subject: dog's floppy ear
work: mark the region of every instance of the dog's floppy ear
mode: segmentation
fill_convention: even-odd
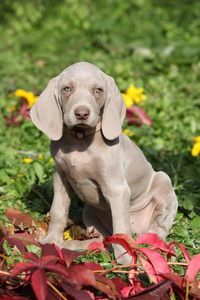
[[[109,76],[107,77],[108,83],[108,95],[105,104],[105,106],[102,118],[102,131],[105,138],[109,140],[113,140],[116,138],[121,134],[123,121],[125,117],[126,112],[126,108],[124,100],[113,78]]]
[[[38,129],[40,129],[46,136],[52,140],[58,140],[62,137],[63,133],[63,116],[60,103],[59,104],[57,85],[57,77],[56,77],[52,79],[51,79],[48,84],[46,88],[38,98],[36,102],[33,106],[30,112],[31,119]]]

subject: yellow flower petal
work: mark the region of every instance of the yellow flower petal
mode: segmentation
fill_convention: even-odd
[[[22,160],[26,163],[30,163],[34,160],[33,159],[29,158],[25,158]]]
[[[129,129],[126,129],[122,132],[125,134],[129,137],[135,136],[134,135],[134,133],[129,131]]]
[[[47,161],[50,162],[54,162],[53,158],[51,158]]]
[[[15,182],[15,180],[13,179],[11,179],[11,182]]]
[[[21,89],[19,89],[15,91],[15,95],[19,97],[25,98],[26,99],[28,103],[28,107],[31,107],[36,101],[38,97],[36,96],[31,92],[27,92]]]
[[[135,95],[134,100],[134,101],[137,105],[141,100],[139,96]]]
[[[38,155],[38,159],[42,159],[40,160],[44,159],[43,155],[41,153]]]
[[[16,111],[16,106],[12,106],[6,110],[8,111],[6,112],[11,112]]]
[[[36,102],[38,97],[33,94],[34,93],[29,92],[28,94],[27,92],[27,96],[26,99],[28,103],[28,107],[32,107],[35,102]]]
[[[200,155],[200,142],[196,143],[195,143],[193,147],[191,152],[192,156],[196,156],[195,157],[199,155]]]
[[[148,97],[144,94],[143,94],[140,96],[142,101],[143,100],[144,100]]]
[[[131,96],[132,101],[133,101],[137,104],[142,100],[146,99],[146,95],[143,94],[144,89],[142,88],[136,88],[134,84],[132,82],[129,87],[125,92],[130,98]]]
[[[71,236],[70,235],[70,231],[68,228],[68,230],[64,232],[64,240],[72,240]]]
[[[122,93],[123,98],[125,102],[126,107],[131,107],[133,104],[134,103],[130,96],[126,94]]]
[[[133,98],[136,92],[136,89],[133,83],[132,84],[131,83],[129,87],[125,92],[126,94],[132,98]]]
[[[27,94],[27,92],[21,89],[17,89],[15,92],[15,95],[19,97],[24,97],[25,98]]]
[[[196,142],[200,142],[200,136],[199,136],[195,138],[194,140],[195,144]]]
[[[144,90],[143,88],[136,88],[136,91],[135,92],[138,96],[142,94]]]

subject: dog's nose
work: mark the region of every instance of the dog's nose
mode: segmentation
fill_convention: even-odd
[[[79,120],[86,120],[88,117],[90,113],[89,109],[88,108],[84,106],[79,106],[81,107],[76,108],[75,113],[76,118]]]

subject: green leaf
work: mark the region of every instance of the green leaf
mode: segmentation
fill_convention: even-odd
[[[38,254],[42,251],[40,250],[38,250],[38,246],[37,246],[33,244],[29,244],[31,245],[26,245],[26,247],[29,253],[32,252],[38,255],[40,255]]]
[[[191,202],[193,201],[191,201],[187,199],[187,201],[186,199],[183,203],[183,207],[188,210],[192,210],[194,207],[193,203]]]
[[[0,183],[1,181],[9,184],[11,181],[11,177],[9,177],[5,170],[0,170]]]
[[[9,218],[8,220],[7,216],[3,215],[0,215],[0,219],[6,222],[9,222]]]
[[[197,229],[200,230],[200,216],[199,216],[195,218],[191,221],[191,226],[193,229]]]
[[[180,226],[175,226],[176,234],[180,235],[180,237],[181,235],[183,239],[187,239],[189,235],[188,229],[184,228]]]
[[[30,184],[33,185],[35,183],[36,179],[36,174],[35,170],[34,170],[31,168],[30,168],[28,173],[27,176],[28,179]]]
[[[15,186],[17,190],[20,194],[23,194],[27,191],[28,187],[26,182],[22,182],[20,179],[16,180],[15,185]]]
[[[34,162],[34,164],[33,164],[35,172],[40,182],[44,181],[43,180],[44,174],[43,168],[38,162]]]

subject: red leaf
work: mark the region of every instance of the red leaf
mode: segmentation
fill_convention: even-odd
[[[192,258],[188,267],[185,274],[185,280],[187,280],[188,279],[190,284],[193,283],[196,277],[198,272],[200,269],[200,254],[195,255],[193,258]]]
[[[116,290],[114,282],[112,282],[112,280],[104,276],[103,276],[96,274],[95,275],[96,281],[95,288],[112,297],[116,295],[119,295]]]
[[[30,112],[28,106],[26,102],[23,102],[20,110],[20,113],[23,118],[23,120],[30,120],[31,119],[30,116]]]
[[[43,256],[41,263],[41,267],[43,267],[43,268],[47,265],[49,264],[56,263],[59,259],[60,258],[52,255],[48,255],[44,257]]]
[[[128,295],[133,294],[131,292],[135,290],[134,286],[130,285],[132,286],[127,286],[125,287],[120,291],[122,296],[126,299],[128,297],[130,296]]]
[[[132,106],[134,107],[127,107],[126,110],[126,118],[129,119],[128,125],[134,124],[139,125],[144,124],[148,125],[152,125],[153,123],[149,116],[147,115],[143,109],[137,106]]]
[[[8,126],[12,126],[12,125],[16,127],[19,126],[19,122],[20,122],[18,118],[19,114],[20,113],[12,113],[10,118],[6,118],[5,121],[5,122],[7,125]]]
[[[1,221],[0,222],[0,242],[8,233],[6,229],[3,225]]]
[[[102,251],[104,251],[104,246],[103,242],[101,242],[93,241],[95,242],[91,242],[87,248],[87,250],[91,250],[91,254],[90,254],[91,256],[94,252],[98,252],[98,253]]]
[[[131,237],[125,234],[116,234],[111,237],[125,239],[125,241],[129,244],[131,248],[136,249],[138,249],[138,245],[137,245],[135,240]]]
[[[157,284],[149,287],[145,289],[145,290],[134,295],[126,298],[126,299],[141,300],[159,300],[165,295],[169,288],[172,282],[170,279],[166,279]]]
[[[163,273],[170,273],[170,269],[167,263],[161,254],[154,250],[153,250],[146,248],[140,248],[140,252],[146,256],[148,258],[149,262],[147,264],[147,260],[143,258],[140,257],[143,267],[145,271],[152,280],[156,283],[163,279],[161,276],[160,276],[156,274]],[[152,266],[152,269],[151,266],[150,268],[149,261]],[[145,269],[146,267],[146,271]]]
[[[138,246],[136,245],[134,240],[127,235],[123,234],[116,234],[110,237],[105,238],[104,243],[105,245],[108,244],[112,243],[121,245],[128,253],[131,256],[133,256],[133,252],[132,248],[134,249],[138,249]]]
[[[59,257],[60,257],[58,252],[57,250],[58,248],[53,244],[45,243],[47,244],[41,244],[42,250],[41,257],[44,257],[48,255],[53,255]]]
[[[185,280],[178,275],[170,273],[172,274],[162,274],[164,273],[160,274],[165,278],[171,279],[173,281],[172,286],[173,284],[173,290],[177,292],[175,293],[178,293],[182,299],[185,299],[185,289],[183,289],[183,281]]]
[[[9,242],[17,246],[20,251],[20,252],[25,253],[26,251],[25,245],[29,244],[27,245],[33,244],[39,247],[40,247],[40,244],[37,242],[35,240],[31,235],[26,232],[22,232],[24,233],[17,233],[13,235],[10,235],[6,238],[8,242]]]
[[[82,299],[80,300],[93,300],[95,299],[93,295],[90,293],[86,291],[82,290],[78,290],[74,288],[73,288],[68,285],[64,283],[60,283],[61,286],[63,290],[66,294],[66,295],[70,297],[70,299],[78,300]]]
[[[83,263],[86,267],[93,271],[100,270],[104,270],[102,266],[99,264],[97,264],[93,262],[87,262]]]
[[[146,259],[139,255],[138,255],[140,259],[144,272],[146,272],[149,277],[154,283],[157,283],[161,280],[159,280],[154,268],[150,262]],[[163,279],[162,277],[161,279]]]
[[[187,263],[190,263],[191,259],[186,249],[183,245],[179,243],[180,244],[178,244],[184,256]]]
[[[31,270],[38,267],[36,266],[38,265],[28,262],[20,262],[16,264],[13,269],[11,275],[11,277],[14,277],[18,275],[19,273],[24,272]]]
[[[46,271],[58,274],[64,277],[68,277],[68,275],[69,275],[67,270],[66,267],[62,266],[64,265],[56,264],[49,264],[44,267],[44,268]]]
[[[64,248],[62,249],[63,259],[64,260],[68,268],[69,268],[69,267],[74,260],[81,255],[84,255],[88,252],[86,251],[80,252],[74,251]]]
[[[184,279],[178,275],[172,273],[168,274],[163,273],[159,274],[162,275],[162,276],[169,279],[173,281],[173,283],[174,283],[180,288],[182,288],[183,281]]]
[[[121,290],[125,288],[127,286],[127,282],[126,284],[121,278],[115,278],[111,279],[113,282],[115,286],[117,292],[120,294]]]
[[[32,261],[38,265],[39,267],[40,261],[39,257],[34,253],[32,252],[30,253],[25,253],[22,257]]]
[[[79,265],[74,265],[69,268],[69,274],[70,282],[74,284],[79,288],[84,286],[88,286],[90,285],[95,286],[96,283],[94,273],[84,265],[78,264]]]
[[[168,245],[164,242],[158,238],[157,234],[149,233],[145,233],[147,234],[144,234],[140,236],[136,239],[136,243],[137,245],[144,244],[150,245],[159,249],[166,251],[168,251]]]
[[[35,294],[38,300],[46,300],[47,298],[47,290],[46,275],[44,270],[42,269],[38,269],[32,274],[31,279],[31,284]]]
[[[200,288],[191,288],[189,294],[192,294],[190,295],[198,297],[199,300],[200,298]]]
[[[30,298],[17,296],[11,295],[13,296],[2,295],[0,299],[3,300],[30,300]]]
[[[33,221],[34,221],[31,215],[26,213],[23,213],[17,209],[13,209],[7,208],[6,213],[3,215],[7,216],[7,217],[11,223],[20,228],[21,228],[21,225],[24,230],[24,228],[28,228],[32,226]]]

